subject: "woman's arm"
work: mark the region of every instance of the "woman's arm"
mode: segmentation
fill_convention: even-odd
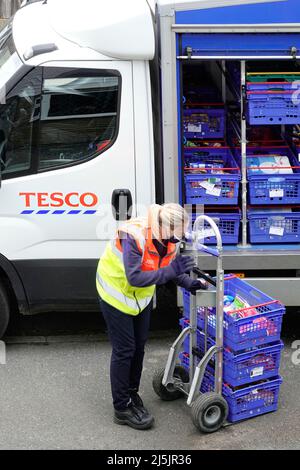
[[[146,287],[152,285],[159,285],[167,283],[167,282],[176,278],[176,273],[174,268],[170,265],[154,271],[141,271],[142,256],[137,247],[135,240],[131,236],[127,234],[126,238],[121,239],[123,251],[123,260],[125,268],[126,276],[130,285],[137,287]]]

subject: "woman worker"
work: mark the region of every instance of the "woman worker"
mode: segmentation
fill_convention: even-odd
[[[147,217],[131,220],[123,224],[117,232],[115,239],[108,243],[104,252],[99,261],[96,281],[100,302],[101,310],[107,326],[109,336],[112,346],[112,351],[110,372],[114,411],[114,421],[118,424],[125,424],[136,429],[146,429],[152,426],[154,419],[144,406],[138,393],[143,365],[144,349],[148,334],[153,297],[156,285],[164,284],[171,280],[193,293],[197,290],[206,286],[200,281],[192,280],[187,273],[191,271],[193,264],[193,258],[177,255],[177,244],[183,237],[188,227],[189,220],[187,212],[178,204],[170,203],[161,206],[156,204],[150,206]]]

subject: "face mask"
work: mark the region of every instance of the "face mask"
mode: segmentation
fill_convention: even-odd
[[[170,243],[174,243],[175,244],[180,242],[181,240],[174,236],[170,238],[169,241]]]

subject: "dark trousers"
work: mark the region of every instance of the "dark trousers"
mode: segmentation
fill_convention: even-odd
[[[142,372],[144,355],[144,347],[148,337],[151,311],[152,311],[152,302],[137,316],[128,315],[116,309],[101,299],[100,300],[100,307],[106,323],[111,344],[112,344],[112,352],[110,370],[111,385],[113,400],[113,405],[116,410],[124,410],[130,401],[130,396],[132,392],[139,390],[140,381]]]

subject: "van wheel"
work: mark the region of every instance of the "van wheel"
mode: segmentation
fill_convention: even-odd
[[[0,284],[0,337],[1,339],[6,331],[8,325],[10,314],[10,307],[8,297],[5,289],[3,285]]]

